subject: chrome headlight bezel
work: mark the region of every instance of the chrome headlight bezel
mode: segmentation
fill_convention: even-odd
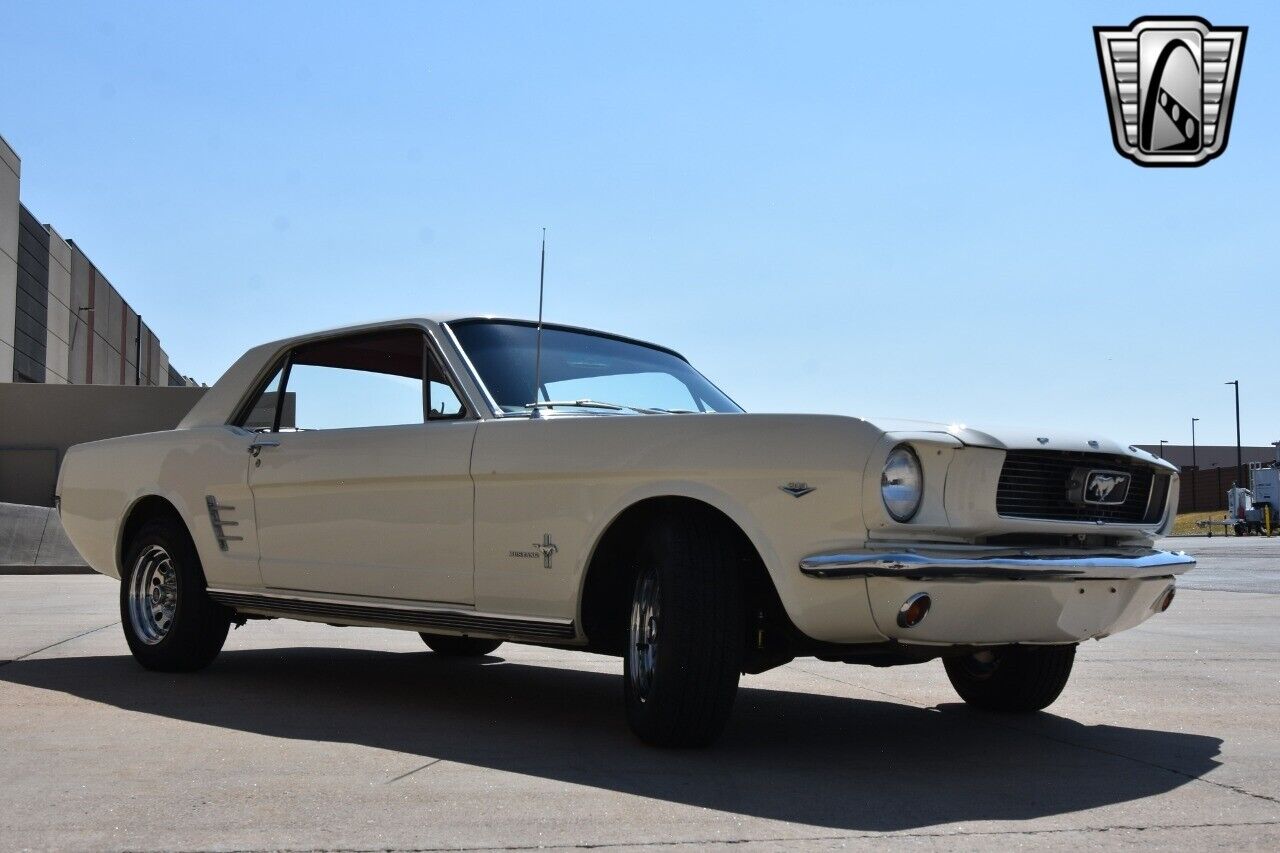
[[[881,473],[880,493],[885,510],[893,520],[899,523],[909,522],[918,513],[923,502],[925,484],[923,468],[916,450],[909,444],[903,443],[895,446],[888,454]],[[900,489],[904,488],[902,481],[904,472],[914,477],[916,482],[914,493],[900,494],[891,497],[888,492],[889,488]],[[890,470],[902,468],[895,474],[894,479],[890,480]]]

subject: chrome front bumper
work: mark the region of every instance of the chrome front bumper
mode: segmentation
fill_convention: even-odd
[[[800,560],[800,571],[807,576],[826,579],[887,577],[917,579],[985,578],[1011,580],[1022,579],[1109,579],[1132,580],[1168,577],[1186,572],[1195,565],[1195,559],[1185,553],[1148,550],[1085,555],[1059,551],[1039,553],[1023,551],[982,551],[978,549],[959,551],[906,549],[889,552],[845,552],[817,554]]]

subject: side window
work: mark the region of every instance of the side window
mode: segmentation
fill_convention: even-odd
[[[423,334],[417,330],[399,330],[321,342],[297,348],[291,356],[284,378],[285,399],[292,397],[295,425],[298,430],[335,429],[423,423]]]
[[[455,419],[465,416],[466,410],[449,377],[443,370],[434,353],[428,355],[429,373],[427,408],[427,420]]]
[[[464,418],[468,412],[451,380],[427,345],[426,338],[420,330],[396,330],[319,342],[302,346],[289,353],[236,423],[253,431],[337,429],[422,423],[425,417],[432,420]]]

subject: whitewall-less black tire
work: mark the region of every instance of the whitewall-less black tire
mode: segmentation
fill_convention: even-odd
[[[1041,710],[1051,704],[1059,697],[1071,674],[1076,649],[1074,645],[1032,646],[1013,645],[992,648],[973,655],[944,659],[945,670],[954,688],[966,703],[988,710],[1012,713],[1029,713]]]
[[[142,525],[129,544],[124,563],[120,597],[120,609],[125,638],[134,657],[145,668],[162,671],[189,671],[201,669],[211,663],[221,650],[230,626],[232,612],[208,598],[202,567],[188,533],[175,519],[155,519]]]
[[[741,579],[721,539],[696,515],[669,518],[647,536],[637,555],[637,570],[627,628],[627,642],[624,658],[624,698],[628,722],[635,733],[648,744],[670,747],[696,747],[711,744],[725,728],[735,699],[744,651],[745,620]]]

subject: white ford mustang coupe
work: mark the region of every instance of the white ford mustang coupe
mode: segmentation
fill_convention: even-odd
[[[255,347],[238,360],[174,430],[78,445],[66,454],[57,489],[62,521],[77,549],[98,572],[121,579],[120,605],[127,644],[144,668],[196,670],[215,660],[233,623],[271,617],[412,630],[440,656],[483,656],[506,640],[621,655],[626,719],[643,740],[662,745],[707,745],[727,722],[741,673],[761,673],[799,656],[888,667],[940,659],[963,700],[992,711],[1031,712],[1053,703],[1069,678],[1077,644],[1135,626],[1171,605],[1177,575],[1192,567],[1191,557],[1152,549],[1172,523],[1179,488],[1176,468],[1132,446],[1058,433],[990,433],[960,426],[815,415],[748,414],[671,349],[597,331],[495,318],[459,317],[386,322],[317,333]]]

